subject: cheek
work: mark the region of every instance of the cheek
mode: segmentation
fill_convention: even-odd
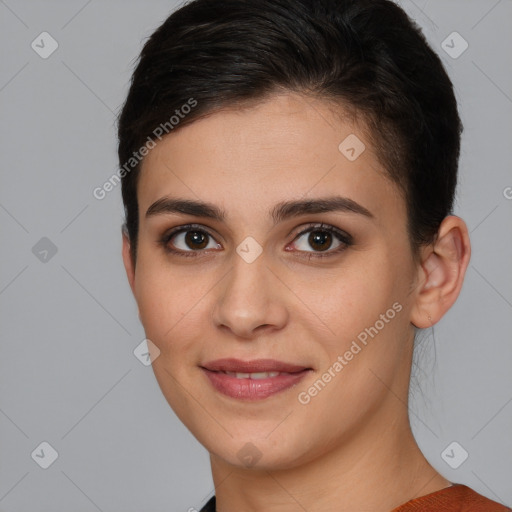
[[[307,297],[306,301],[328,327],[337,340],[348,342],[366,328],[372,327],[378,320],[381,327],[380,315],[385,315],[385,321],[390,317],[395,317],[394,303],[399,302],[402,306],[407,294],[406,262],[397,262],[392,253],[382,251],[369,251],[363,254],[355,254],[347,266],[340,265],[340,268],[321,275],[317,280],[305,279],[299,285],[299,296]],[[396,268],[403,269],[399,273]]]
[[[165,355],[177,352],[184,353],[193,345],[204,337],[204,321],[208,316],[205,310],[207,301],[203,300],[214,285],[199,272],[187,273],[174,269],[164,263],[153,260],[141,258],[140,265],[137,270],[135,291],[141,319],[146,335],[160,350],[165,360]]]
[[[171,335],[183,314],[183,306],[186,301],[186,290],[182,290],[180,285],[171,271],[154,259],[146,258],[142,250],[137,265],[135,283],[135,292],[140,314],[140,318],[148,338],[152,340],[161,350],[165,349],[164,339]]]

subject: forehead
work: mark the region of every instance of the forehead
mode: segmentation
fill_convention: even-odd
[[[363,126],[341,110],[334,110],[333,105],[320,100],[290,93],[274,96],[250,106],[224,109],[197,120],[166,136],[149,153],[143,162],[138,187],[138,195],[141,217],[154,201],[166,195],[213,202],[242,215],[266,214],[272,206],[286,199],[305,199],[335,194],[346,196],[360,203],[372,204],[374,209],[397,207],[398,188],[390,182],[384,169],[380,164]]]

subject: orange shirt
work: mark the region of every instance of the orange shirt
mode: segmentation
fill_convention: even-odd
[[[489,499],[481,495],[464,485],[460,484],[454,484],[451,486],[409,501],[392,510],[391,512],[511,512],[512,508],[507,507]],[[201,510],[200,512],[215,512],[215,497],[214,495]]]
[[[443,489],[420,497],[409,501],[392,510],[391,512],[502,512],[511,511],[512,509],[489,499],[481,495],[464,485],[460,484],[454,484],[451,486]]]

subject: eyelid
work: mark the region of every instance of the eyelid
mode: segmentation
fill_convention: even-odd
[[[351,235],[344,231],[330,224],[323,222],[315,222],[300,226],[299,230],[296,234],[293,241],[295,241],[297,237],[301,236],[309,232],[317,230],[330,232],[338,236],[343,241],[348,243],[352,243],[353,239]]]
[[[180,225],[170,229],[164,233],[163,237],[167,237],[169,238],[174,235],[184,231],[190,231],[194,230],[201,231],[206,233],[214,238],[213,234],[208,230],[210,229],[201,224],[189,223],[190,224]]]

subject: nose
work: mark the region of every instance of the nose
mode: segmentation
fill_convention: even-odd
[[[249,263],[237,255],[235,256],[232,268],[216,289],[217,296],[215,302],[213,317],[216,326],[221,329],[228,330],[235,337],[250,340],[265,333],[282,329],[286,324],[289,314],[285,301],[287,288],[280,282],[276,272],[269,267],[262,253],[255,261]]]

